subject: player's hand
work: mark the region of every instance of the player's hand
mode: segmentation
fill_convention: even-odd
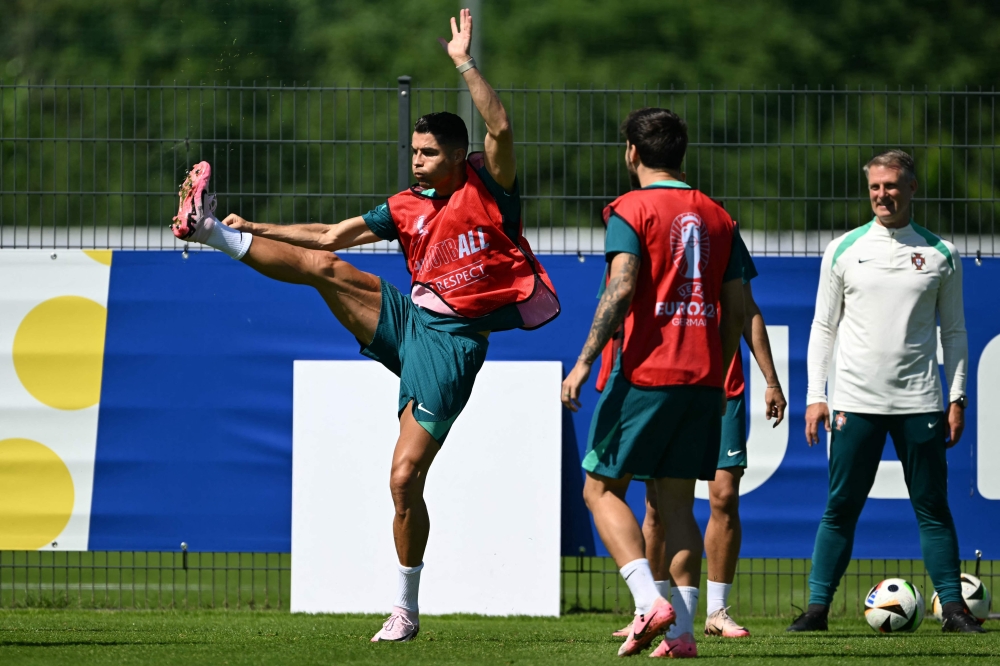
[[[222,220],[222,223],[234,229],[248,233],[253,233],[253,223],[246,220],[235,214],[231,214]]]
[[[783,420],[787,402],[779,385],[773,388],[767,388],[765,392],[766,420],[776,419],[771,428],[776,428]]]
[[[576,364],[562,384],[561,391],[561,400],[565,407],[574,413],[578,411],[581,405],[579,399],[582,386],[587,382],[591,371],[591,364],[578,360]]]
[[[831,430],[829,409],[827,403],[814,403],[807,407],[805,419],[806,423],[805,433],[807,441],[810,447],[819,443],[819,425],[821,421],[828,433]]]
[[[946,441],[946,448],[950,448],[956,445],[961,438],[965,424],[965,410],[955,403],[949,405],[947,417],[948,423],[948,437]]]
[[[451,20],[452,40],[448,41],[443,38],[437,38],[457,67],[470,59],[470,53],[472,33],[472,17],[469,9],[461,9],[458,24],[453,16]]]

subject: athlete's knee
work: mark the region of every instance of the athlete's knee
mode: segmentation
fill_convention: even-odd
[[[327,283],[333,281],[342,276],[349,265],[334,253],[316,250],[307,253],[303,260],[303,271],[316,283]]]
[[[713,483],[710,488],[710,506],[713,517],[724,518],[733,518],[737,516],[739,505],[739,492],[737,487],[731,484],[727,484]]]
[[[417,465],[411,461],[405,460],[394,461],[390,474],[390,490],[394,504],[398,513],[403,513],[415,499],[420,497],[422,493],[422,476]]]
[[[583,497],[586,506],[592,513],[599,502],[607,495],[612,495],[624,497],[624,488],[627,488],[627,481],[602,477],[588,473],[584,482]]]

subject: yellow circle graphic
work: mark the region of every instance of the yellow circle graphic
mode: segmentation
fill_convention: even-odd
[[[82,409],[98,403],[100,395],[107,309],[90,299],[76,296],[63,296],[44,301],[30,311],[20,324],[15,335],[13,347],[14,366],[21,383],[30,394],[45,405],[64,410]]]
[[[0,440],[0,550],[34,550],[49,545],[64,529],[71,515],[74,502],[74,486],[70,473],[62,459],[48,447],[32,440],[16,438]]]

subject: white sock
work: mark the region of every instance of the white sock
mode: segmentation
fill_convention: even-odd
[[[209,246],[224,252],[229,256],[237,260],[242,259],[249,249],[253,238],[251,234],[230,228],[216,219],[211,229],[209,237],[205,242]]]
[[[675,624],[671,626],[667,634],[668,638],[674,639],[685,633],[694,634],[694,617],[697,610],[699,595],[698,587],[676,586],[672,590],[672,597],[671,601],[676,614]]]
[[[636,608],[636,614],[646,614],[650,609],[652,604],[659,596],[647,558],[642,558],[630,562],[621,568],[620,572],[627,584],[635,602]]]
[[[668,601],[670,601],[671,597],[671,585],[669,580],[665,580],[661,581],[654,581],[654,583],[661,597],[662,597]]]
[[[394,605],[414,613],[418,613],[418,598],[420,577],[420,573],[424,567],[424,563],[414,567],[405,567],[398,564],[399,578],[397,597]]]
[[[728,598],[732,585],[718,582],[707,581],[707,614],[710,615],[717,611],[726,607],[728,602]]]

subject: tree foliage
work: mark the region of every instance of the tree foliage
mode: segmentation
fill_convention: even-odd
[[[855,0],[830,3],[781,0],[690,2],[675,0],[486,0],[478,23],[484,35],[484,69],[497,84],[679,87],[767,85],[961,88],[992,84],[1000,74],[1000,59],[988,56],[1000,41],[1000,2],[889,0],[876,4]],[[456,13],[458,3],[443,0],[358,2],[343,0],[186,0],[6,0],[0,25],[0,77],[13,79],[131,82],[291,81],[330,84],[391,82],[399,74],[411,74],[419,84],[453,84],[456,79],[434,38],[448,33],[448,17]]]

